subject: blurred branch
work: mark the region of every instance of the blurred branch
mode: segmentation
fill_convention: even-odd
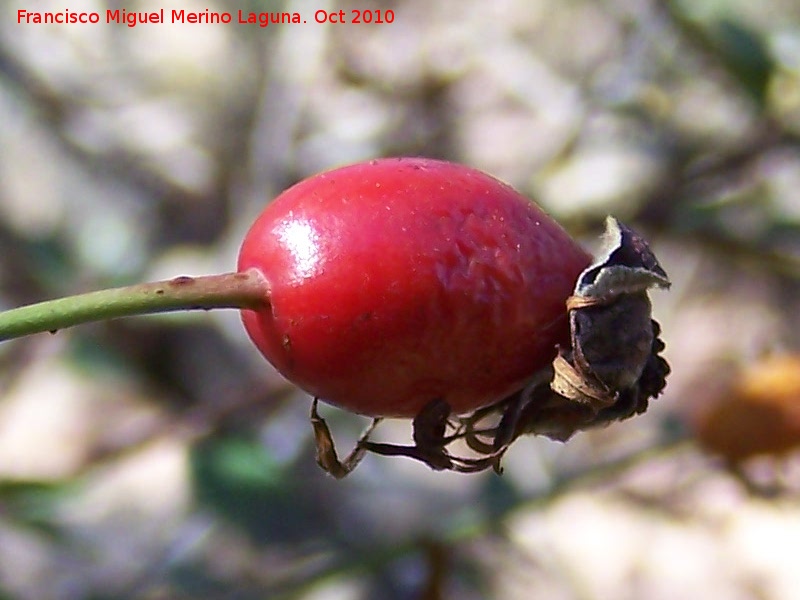
[[[137,188],[149,196],[160,197],[182,193],[172,183],[142,165],[136,156],[111,152],[99,154],[89,152],[64,133],[64,126],[68,118],[81,107],[82,99],[75,98],[61,91],[52,89],[32,73],[29,69],[0,43],[0,76],[8,82],[14,90],[24,98],[26,105],[34,107],[40,119],[50,126],[48,131],[67,154],[78,160],[84,168],[99,176],[112,176],[120,181]]]
[[[148,166],[144,157],[124,147],[102,152],[94,152],[84,147],[66,133],[66,126],[71,118],[89,105],[91,98],[85,98],[52,88],[39,78],[3,44],[0,38],[0,80],[5,80],[14,91],[25,99],[25,105],[33,107],[52,138],[64,152],[100,181],[109,180],[128,186],[146,197],[157,200],[163,223],[157,232],[157,240],[160,244],[186,242],[210,243],[228,222],[228,203],[223,201],[228,195],[242,156],[246,156],[250,130],[256,114],[256,96],[240,93],[242,101],[224,106],[212,123],[221,130],[212,133],[217,143],[211,150],[218,165],[217,176],[208,190],[202,194],[187,190],[157,170]],[[254,71],[256,81],[262,80],[265,75],[263,68]]]
[[[693,233],[693,238],[708,248],[713,249],[719,256],[736,262],[748,268],[761,271],[766,271],[776,276],[791,280],[800,281],[800,256],[784,253],[770,248],[760,247],[749,242],[736,239],[726,235],[722,231],[704,230]]]
[[[660,5],[663,9],[663,15],[680,31],[684,38],[692,47],[696,54],[704,57],[720,67],[727,73],[731,80],[737,83],[756,104],[760,112],[764,111],[769,83],[775,64],[762,37],[741,22],[725,16],[701,20],[692,18],[677,0],[663,0]]]
[[[789,147],[800,149],[800,135],[781,129],[775,121],[768,120],[763,128],[744,145],[729,152],[700,158],[701,153],[695,148],[680,148],[675,151],[659,184],[649,196],[637,218],[652,229],[680,236],[689,236],[721,255],[738,262],[757,266],[781,277],[795,280],[800,278],[800,256],[782,251],[774,246],[775,239],[766,236],[762,239],[740,239],[731,235],[707,218],[698,224],[696,217],[702,201],[720,195],[729,189],[744,186],[754,163],[770,152]]]
[[[574,470],[560,472],[553,477],[549,486],[538,493],[506,505],[504,510],[493,511],[473,519],[466,525],[446,527],[436,538],[436,543],[441,547],[456,546],[466,541],[503,529],[502,524],[514,512],[545,506],[579,486],[589,486],[619,475],[646,461],[678,450],[687,445],[688,439],[685,433],[670,431],[654,444],[609,461],[582,466]],[[302,593],[328,579],[339,578],[363,571],[372,572],[408,555],[428,552],[430,547],[430,537],[422,539],[417,538],[394,542],[383,547],[376,547],[346,556],[337,555],[332,563],[314,572],[307,572],[289,579],[269,590],[271,598],[286,600],[299,597]]]

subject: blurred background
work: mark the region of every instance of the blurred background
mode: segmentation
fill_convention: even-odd
[[[507,181],[539,203],[592,249],[608,213],[645,233],[673,282],[672,291],[652,294],[673,371],[666,391],[643,416],[560,443],[531,438],[519,440],[505,458],[505,476],[437,473],[406,459],[368,456],[351,477],[337,482],[316,468],[308,418],[309,398],[284,382],[249,344],[234,311],[138,318],[102,323],[0,344],[0,599],[478,599],[787,599],[800,597],[800,470],[793,452],[800,439],[800,7],[796,0],[461,0],[425,1],[111,0],[7,1],[0,8],[0,308],[132,282],[233,271],[239,242],[254,216],[286,186],[323,169],[385,155],[423,155],[468,163]],[[198,10],[299,11],[308,24],[231,25],[18,25],[19,10]],[[315,11],[393,10],[392,24],[315,24]],[[341,451],[350,448],[366,421],[323,406]],[[382,430],[383,439],[409,440],[409,422],[390,422]]]

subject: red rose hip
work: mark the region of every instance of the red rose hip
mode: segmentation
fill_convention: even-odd
[[[369,416],[412,417],[434,398],[444,400],[459,414],[496,402],[522,386],[528,378],[553,360],[558,343],[566,342],[568,334],[565,301],[591,258],[552,218],[512,188],[475,169],[446,162],[417,158],[398,158],[357,164],[316,175],[289,188],[266,207],[246,236],[239,255],[238,270],[258,269],[270,285],[270,308],[258,311],[242,310],[244,326],[259,350],[283,375],[313,396],[351,411]]]

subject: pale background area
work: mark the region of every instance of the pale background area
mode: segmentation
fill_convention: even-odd
[[[307,420],[309,399],[283,382],[247,341],[234,311],[123,320],[0,344],[0,598],[33,600],[126,598],[469,599],[675,599],[788,600],[800,597],[800,469],[788,459],[783,492],[770,499],[750,497],[742,484],[690,441],[675,445],[690,414],[726,391],[728,373],[767,354],[800,351],[800,8],[796,0],[553,0],[346,2],[191,1],[63,2],[9,0],[0,7],[0,308],[136,281],[233,270],[239,239],[266,201],[300,178],[333,166],[386,155],[424,155],[468,163],[504,179],[537,201],[591,248],[608,213],[646,233],[673,282],[673,291],[653,294],[673,372],[667,390],[646,415],[560,444],[541,439],[521,439],[507,456],[505,476],[439,474],[408,460],[368,457],[352,477],[337,483],[316,468]],[[306,25],[20,26],[15,10],[108,9],[189,9],[301,11]],[[314,10],[394,9],[392,25],[316,25]],[[342,450],[350,447],[364,419],[326,409]],[[382,429],[385,439],[407,441],[410,424],[399,421]],[[747,466],[755,479],[772,477],[770,460]]]

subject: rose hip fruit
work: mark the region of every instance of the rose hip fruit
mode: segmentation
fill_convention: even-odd
[[[377,417],[412,417],[433,400],[445,400],[457,415],[494,403],[522,387],[529,378],[553,360],[557,344],[568,341],[566,301],[591,258],[549,215],[509,186],[473,168],[420,157],[373,160],[320,174],[296,184],[268,204],[247,234],[240,251],[238,271],[258,269],[270,285],[268,309],[241,311],[246,331],[261,352],[287,379],[321,400],[357,413]]]

